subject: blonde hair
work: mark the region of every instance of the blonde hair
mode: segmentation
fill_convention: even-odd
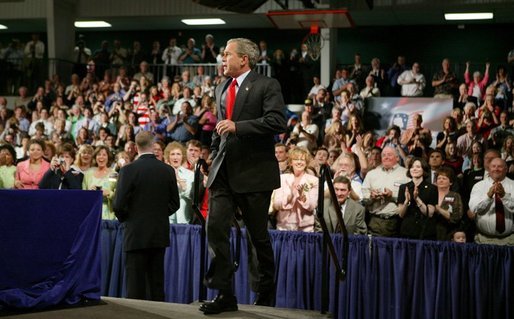
[[[301,147],[294,147],[296,148],[290,150],[288,156],[288,161],[290,166],[293,160],[296,160],[301,159],[305,160],[308,165],[312,160],[312,156],[310,152],[305,148]]]
[[[185,163],[185,162],[187,159],[186,148],[180,143],[176,141],[169,143],[166,147],[164,151],[164,158],[165,162],[169,164],[169,156],[172,150],[177,149],[178,149],[181,151],[182,155],[182,160],[181,164]]]
[[[93,157],[94,149],[91,145],[87,144],[84,144],[80,146],[79,149],[76,154],[75,162],[74,164],[79,167],[85,166],[84,165],[81,155],[86,152],[90,153]],[[93,163],[93,159],[91,162],[91,166]]]

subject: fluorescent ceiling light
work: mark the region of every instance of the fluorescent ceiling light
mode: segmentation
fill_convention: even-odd
[[[78,28],[100,28],[111,27],[111,24],[108,23],[104,21],[75,21],[74,26]]]
[[[181,20],[184,24],[189,25],[218,25],[225,24],[227,23],[223,20],[218,18],[212,18],[208,19],[183,19]]]
[[[445,16],[445,20],[480,20],[493,19],[494,15],[490,12],[485,12],[481,13],[446,13]]]
[[[7,26],[0,24],[0,30],[7,29]]]

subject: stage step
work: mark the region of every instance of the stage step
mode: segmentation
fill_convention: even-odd
[[[332,318],[328,315],[323,315],[315,311],[266,307],[247,305],[238,305],[239,311],[206,316],[198,310],[200,303],[184,304],[179,304],[107,297],[102,297],[103,304],[95,306],[67,308],[21,314],[19,313],[14,316],[3,316],[0,310],[0,317],[4,318],[27,319],[66,319],[70,318],[77,319],[87,319],[91,318],[98,319],[181,319],[192,319],[199,318],[204,319],[208,317],[216,318],[247,319],[284,319],[288,318],[295,319],[321,319]]]

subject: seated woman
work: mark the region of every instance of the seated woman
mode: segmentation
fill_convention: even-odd
[[[313,160],[307,165],[314,170],[314,175],[316,176],[320,176],[321,171],[321,167],[327,163],[329,155],[329,153],[328,149],[323,146],[318,148],[315,152]]]
[[[83,174],[92,166],[94,149],[91,145],[83,144],[85,145],[80,146],[75,159],[74,165],[73,165],[75,169],[83,173]]]
[[[44,156],[45,145],[43,141],[31,139],[28,144],[28,151],[29,157],[28,159],[17,164],[16,171],[16,177],[14,185],[16,189],[39,189],[38,185],[44,175],[51,165],[43,159],[43,154]]]
[[[442,166],[436,173],[437,177],[436,183],[438,192],[438,203],[435,207],[436,233],[436,240],[450,240],[450,234],[458,227],[462,217],[463,211],[463,205],[461,199],[460,194],[449,190],[454,181],[455,177],[453,170],[451,168]]]
[[[341,147],[341,143],[345,141],[345,132],[343,124],[339,121],[335,121],[325,130],[325,134],[324,141],[323,145],[327,147],[330,150],[337,149]]]
[[[82,189],[82,184],[84,175],[79,171],[74,169],[72,166],[75,156],[75,150],[71,144],[63,144],[58,151],[56,156],[52,158],[50,165],[50,169],[46,172],[39,184],[39,189]]]
[[[93,141],[90,136],[89,130],[83,127],[79,129],[77,136],[75,140],[75,145],[76,143],[77,147],[81,147],[83,145],[91,145],[91,144]]]
[[[484,140],[487,140],[492,129],[500,124],[499,117],[500,119],[501,108],[495,104],[494,98],[492,94],[487,94],[485,97],[484,103],[477,111],[478,124],[477,122],[478,134],[483,136]]]
[[[217,122],[216,111],[216,104],[213,98],[207,95],[204,95],[201,101],[201,105],[202,106],[198,107],[199,111],[198,116],[196,113],[199,119],[198,123],[201,127],[199,134],[199,139],[203,145],[210,145],[212,140],[212,135],[215,128]]]
[[[362,135],[364,133],[363,126],[362,122],[360,118],[357,114],[352,114],[349,119],[346,131],[346,145],[348,149],[352,149],[351,148],[357,141],[357,137]]]
[[[409,164],[407,172],[407,176],[413,179],[408,183],[400,185],[397,199],[399,216],[403,219],[401,224],[400,233],[402,237],[414,239],[436,239],[434,212],[437,201],[437,189],[430,181],[429,175],[430,169],[428,165],[424,159],[415,157]]]
[[[514,170],[514,136],[510,135],[508,135],[505,139],[502,146],[501,151],[501,158],[505,160],[507,164],[508,168],[508,173],[512,173]]]
[[[465,154],[463,154],[463,157],[462,172],[464,172],[469,169],[473,167],[472,160],[475,155],[479,155],[482,156],[483,154],[483,146],[481,142],[479,141],[473,141],[473,142],[469,151]]]
[[[102,212],[102,219],[111,220],[116,219],[115,215],[112,209],[111,203],[113,198],[116,185],[116,180],[117,174],[111,167],[113,160],[113,156],[108,147],[104,146],[98,146],[93,154],[94,162],[94,166],[92,167],[85,173],[82,185],[82,189],[87,190],[101,190],[103,195]]]
[[[15,163],[16,157],[16,153],[13,147],[9,144],[0,145],[0,189],[10,189],[14,188],[15,180],[16,167]]]
[[[281,175],[281,184],[280,188],[275,190],[272,197],[272,204],[273,208],[276,212],[277,225],[276,226],[278,230],[290,230],[308,232],[314,232],[315,216],[315,210],[317,206],[318,196],[318,178],[312,175],[306,174],[307,165],[311,160],[311,156],[308,150],[300,147],[296,147],[289,152],[288,160],[293,173],[286,173]]]
[[[456,142],[450,141],[452,142],[447,143],[445,149],[445,159],[443,165],[445,165],[452,168],[456,176],[462,175],[462,171],[463,159],[461,156],[457,155],[457,151]]]
[[[443,150],[445,149],[447,143],[451,141],[457,141],[458,135],[457,128],[457,124],[454,118],[450,116],[448,116],[444,118],[443,123],[443,131],[438,133],[438,134],[436,138],[436,148]]]
[[[193,217],[192,200],[192,191],[194,179],[194,172],[182,166],[185,162],[187,158],[186,155],[186,148],[180,143],[175,141],[170,143],[169,143],[164,152],[164,156],[165,160],[175,171],[179,191],[180,207],[173,216],[172,214],[169,218],[170,223],[186,224],[191,222]]]

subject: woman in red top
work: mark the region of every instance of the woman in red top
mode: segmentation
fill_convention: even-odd
[[[499,117],[501,112],[501,108],[495,105],[494,104],[494,96],[491,94],[487,94],[484,103],[478,110],[478,123],[477,125],[478,129],[478,133],[482,135],[484,139],[488,138],[491,130],[500,124]]]
[[[463,159],[462,157],[457,155],[457,150],[456,143],[453,141],[449,141],[451,142],[448,142],[445,148],[445,158],[444,165],[451,167],[454,171],[456,176],[462,175],[462,171]]]

